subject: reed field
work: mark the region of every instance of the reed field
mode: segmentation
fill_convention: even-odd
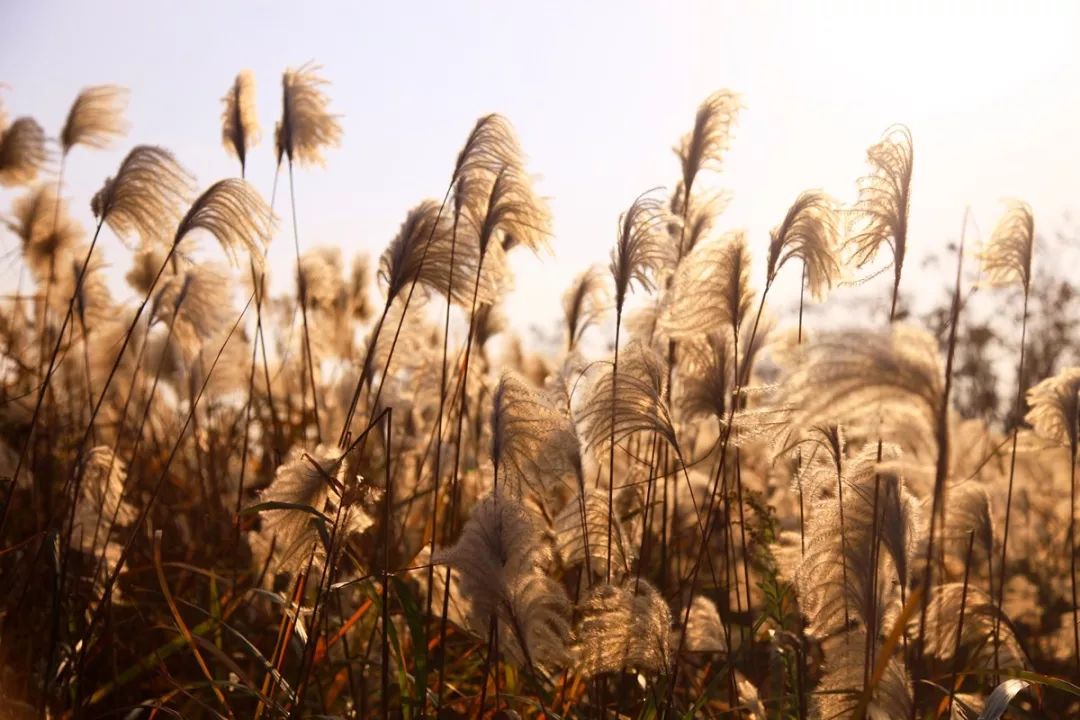
[[[545,159],[526,155],[509,118],[492,113],[461,129],[460,153],[428,160],[445,171],[445,184],[417,201],[378,257],[307,237],[300,167],[334,175],[333,149],[344,136],[325,71],[311,63],[259,81],[259,93],[281,93],[279,117],[257,117],[252,73],[222,76],[222,105],[182,111],[221,115],[222,151],[235,159],[235,175],[200,187],[181,153],[128,138],[125,88],[87,86],[61,119],[10,102],[0,110],[0,184],[14,201],[0,210],[14,281],[0,302],[0,718],[912,718],[1066,718],[1080,716],[1077,505],[1080,392],[1072,287],[1029,204],[1010,200],[980,233],[959,207],[953,243],[908,234],[909,210],[924,199],[912,182],[918,137],[904,125],[866,128],[865,171],[844,201],[814,188],[797,195],[766,237],[743,232],[725,218],[724,155],[738,140],[743,98],[722,88],[704,99],[679,136],[654,141],[674,148],[669,171],[610,219],[610,264],[579,269],[571,285],[531,299],[561,313],[561,339],[525,343],[522,320],[504,311],[514,254],[560,263],[549,205],[534,183]],[[929,316],[910,311],[908,249],[938,247],[940,304]],[[71,197],[65,174],[105,147],[128,152],[92,197]],[[828,309],[832,291],[861,284],[881,290],[881,311]],[[250,178],[246,161],[257,152],[277,159],[273,177]],[[271,273],[265,255],[271,242],[289,247],[291,267]],[[976,300],[1002,309],[993,332],[975,311]],[[105,236],[122,240],[120,257],[98,246]],[[127,285],[122,294],[106,270],[118,268]]]

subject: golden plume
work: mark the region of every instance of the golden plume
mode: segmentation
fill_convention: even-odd
[[[222,100],[224,107],[222,114],[222,140],[225,148],[236,156],[240,162],[242,175],[245,169],[247,150],[258,142],[260,134],[255,105],[255,85],[253,73],[244,69],[236,77],[233,84]]]
[[[121,115],[126,104],[128,93],[126,89],[111,85],[87,87],[78,96],[70,109],[60,135],[62,151],[65,156],[77,144],[96,149],[107,149],[113,140],[126,132],[128,126]]]

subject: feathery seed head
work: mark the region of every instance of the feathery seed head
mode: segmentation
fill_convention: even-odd
[[[812,297],[820,300],[840,274],[840,264],[837,255],[837,211],[834,201],[822,191],[811,190],[801,194],[789,209],[781,225],[771,232],[767,266],[767,282],[771,285],[779,271],[788,260],[795,258],[803,263],[806,274],[806,283]]]
[[[11,187],[32,182],[48,160],[44,132],[39,124],[32,118],[23,117],[17,119],[0,132],[0,187]]]
[[[628,293],[636,281],[645,290],[651,290],[656,273],[666,264],[668,259],[667,228],[669,217],[661,199],[646,193],[636,198],[630,208],[621,215],[619,220],[617,242],[612,252],[609,268],[614,280],[616,312],[621,313]]]
[[[1008,208],[995,227],[989,242],[979,256],[982,261],[982,269],[986,276],[986,283],[990,285],[1009,285],[1017,282],[1027,293],[1030,287],[1034,237],[1034,218],[1030,206],[1024,202],[1013,200],[1008,203]]]
[[[236,263],[240,252],[246,249],[257,266],[262,263],[262,252],[269,240],[275,222],[268,206],[254,187],[242,179],[231,178],[218,181],[197,198],[181,221],[175,234],[174,244],[178,244],[193,230],[205,230],[217,239],[231,262]]]
[[[1078,423],[1080,423],[1080,367],[1071,367],[1063,370],[1059,373],[1038,383],[1027,392],[1027,399],[1030,409],[1025,418],[1038,434],[1047,439],[1068,446],[1073,456],[1077,455],[1078,441]]]
[[[883,245],[888,245],[892,251],[895,277],[898,284],[905,257],[913,164],[913,147],[911,133],[904,125],[895,125],[886,130],[881,140],[866,151],[872,172],[859,180],[859,195],[853,214],[855,225],[844,244],[852,252],[852,262],[857,267],[862,267],[873,260]]]
[[[707,97],[698,108],[693,129],[681,141],[675,152],[679,157],[681,165],[683,186],[691,190],[699,170],[706,168],[720,169],[723,154],[729,147],[731,131],[737,119],[741,106],[739,96],[730,90],[721,90]]]
[[[127,124],[123,118],[122,113],[127,104],[128,92],[125,88],[110,85],[86,87],[79,95],[71,107],[60,136],[62,151],[65,156],[74,146],[81,145],[96,149],[104,149],[109,147],[114,140],[127,132]]]
[[[342,133],[337,116],[330,114],[327,109],[329,99],[321,88],[329,82],[317,74],[321,67],[308,62],[297,70],[289,69],[282,75],[283,107],[281,118],[276,128],[276,138],[278,162],[284,157],[301,165],[324,165],[323,148],[339,144]]]
[[[243,70],[236,77],[233,84],[222,100],[224,107],[222,114],[222,140],[226,149],[237,157],[240,162],[242,171],[246,162],[247,150],[258,142],[260,133],[255,104],[255,85],[253,73],[248,70]]]
[[[176,161],[171,152],[157,146],[141,145],[131,150],[122,163],[116,175],[107,179],[102,187],[93,197],[91,207],[96,218],[107,223],[121,239],[129,239],[130,234],[138,234],[144,242],[162,242],[170,236],[182,214],[182,206],[189,202],[193,191],[193,179]]]

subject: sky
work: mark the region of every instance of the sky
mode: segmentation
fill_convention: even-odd
[[[734,193],[720,229],[744,229],[760,257],[775,226],[800,191],[819,187],[849,202],[865,166],[865,150],[892,123],[908,124],[914,138],[915,164],[909,242],[913,259],[944,250],[959,234],[965,208],[971,207],[971,239],[986,238],[1007,197],[1028,200],[1044,233],[1065,227],[1080,198],[1080,52],[1080,3],[1018,2],[940,3],[614,2],[183,2],[4,0],[0,5],[0,97],[11,116],[33,115],[54,137],[80,88],[109,82],[130,88],[130,134],[111,151],[75,150],[69,158],[64,193],[85,225],[92,226],[88,200],[134,143],[168,146],[204,187],[239,170],[220,145],[221,98],[241,68],[254,71],[263,142],[252,151],[247,177],[268,197],[274,172],[272,129],[279,112],[281,71],[313,60],[320,64],[344,132],[340,146],[326,152],[326,167],[298,170],[295,189],[302,248],[331,244],[376,257],[393,237],[409,209],[426,197],[441,198],[457,152],[477,117],[492,111],[506,115],[517,129],[540,193],[549,198],[555,220],[551,255],[515,257],[516,290],[506,303],[508,316],[549,328],[559,315],[559,296],[574,274],[593,263],[605,263],[616,236],[617,216],[645,189],[674,186],[680,169],[672,148],[690,127],[700,100],[721,87],[740,92],[744,105],[722,173],[710,181]],[[282,219],[269,255],[272,275],[287,278],[293,251],[288,209],[281,194],[276,207]],[[128,257],[116,238],[106,237],[101,250],[122,271]],[[941,295],[941,280],[913,274],[910,289]],[[1,269],[9,277],[15,238],[0,233]],[[6,212],[13,193],[0,191],[0,213]]]

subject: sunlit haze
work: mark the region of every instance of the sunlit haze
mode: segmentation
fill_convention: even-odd
[[[326,167],[299,171],[297,201],[305,248],[327,243],[377,256],[416,201],[442,194],[456,153],[476,116],[496,110],[513,120],[555,217],[552,257],[516,257],[516,292],[507,300],[510,313],[551,328],[558,296],[573,272],[591,262],[606,262],[619,214],[640,192],[659,186],[674,188],[679,166],[671,148],[691,126],[696,105],[720,87],[740,92],[745,106],[719,184],[734,193],[720,228],[744,228],[758,250],[799,191],[817,187],[850,201],[869,145],[894,121],[911,127],[916,149],[911,239],[913,258],[956,239],[967,204],[979,228],[988,229],[1006,196],[1029,201],[1044,228],[1058,224],[1074,202],[1080,182],[1080,138],[1074,129],[1080,112],[1080,56],[1074,49],[1080,12],[1075,4],[980,3],[972,6],[864,3],[547,3],[525,6],[484,3],[431,3],[402,8],[389,4],[305,4],[302,12],[289,3],[192,3],[180,14],[150,2],[59,3],[7,3],[0,29],[1,98],[12,114],[34,114],[54,135],[74,95],[85,85],[110,82],[131,88],[129,139],[111,152],[78,152],[70,164],[65,196],[87,199],[134,142],[169,146],[204,185],[237,171],[220,144],[220,100],[237,70],[253,70],[263,141],[252,152],[248,177],[269,197],[273,172],[272,127],[279,113],[281,71],[314,60],[322,65],[345,135],[339,148],[328,151]],[[287,270],[292,252],[283,193],[276,204],[283,221],[269,255],[275,275]],[[104,245],[106,257],[117,256],[110,238]],[[87,206],[79,205],[85,224],[91,224]]]

